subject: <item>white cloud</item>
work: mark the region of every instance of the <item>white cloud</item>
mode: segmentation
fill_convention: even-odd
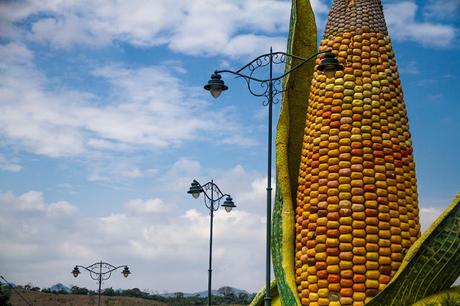
[[[286,51],[286,37],[282,36],[273,37],[250,34],[241,34],[243,35],[238,35],[232,38],[225,47],[223,53],[229,55],[259,54],[267,53],[271,46],[273,50],[282,51]]]
[[[448,19],[458,17],[460,10],[460,1],[456,0],[445,0],[443,1],[429,0],[424,8],[424,12],[425,16],[430,17],[435,17],[444,19]]]
[[[69,272],[75,264],[90,264],[101,259],[114,264],[128,264],[133,274],[131,278],[125,279],[114,277],[107,286],[127,288],[135,287],[174,291],[178,290],[195,291],[204,289],[207,275],[207,263],[209,236],[209,213],[202,205],[184,209],[180,205],[171,210],[163,200],[158,198],[132,200],[125,203],[123,210],[97,217],[82,216],[76,207],[66,202],[47,203],[40,192],[31,191],[20,195],[6,193],[0,195],[0,229],[2,233],[0,237],[0,268],[5,276],[17,283],[26,283],[30,281],[37,285],[44,287],[60,282],[93,288],[94,284],[86,276],[74,280]],[[229,214],[221,209],[215,214],[213,259],[214,263],[214,286],[230,285],[254,291],[263,284],[264,237],[265,227],[259,213],[245,211],[246,203],[241,202],[239,207]],[[182,201],[196,203],[184,193]],[[241,278],[242,274],[252,277]]]
[[[19,64],[30,65],[31,61],[34,57],[33,53],[23,44],[16,42],[12,42],[8,44],[0,44],[0,56],[1,54],[3,64],[0,68],[4,68],[5,63],[13,64]]]
[[[183,157],[176,161],[171,168],[168,173],[168,176],[181,177],[185,175],[192,175],[196,174],[200,171],[201,167],[200,162],[198,161]]]
[[[237,165],[232,168],[224,171],[219,171],[219,173],[212,173],[211,176],[216,177],[215,183],[221,188],[223,193],[230,193],[237,207],[237,210],[241,209],[253,213],[259,213],[263,216],[266,209],[266,199],[267,191],[266,193],[267,177],[255,171],[250,171],[239,165]],[[275,182],[274,178],[272,178],[272,185],[273,187],[272,198],[273,200]],[[265,217],[261,217],[261,222],[265,222]],[[204,183],[201,180],[200,183]]]
[[[33,23],[31,27],[31,39],[40,42],[50,42],[54,47],[61,48],[70,48],[77,42],[81,44],[96,47],[106,45],[110,42],[110,37],[107,37],[103,31],[98,32],[90,28],[91,25],[83,22],[82,18],[75,15],[68,15],[64,17],[48,18],[41,19]]]
[[[61,202],[51,203],[48,207],[48,214],[49,216],[57,219],[70,218],[74,217],[78,212],[78,208],[71,204],[65,201],[59,201]]]
[[[252,34],[257,41],[267,41],[263,36],[276,36],[281,32],[286,33],[289,22],[290,1],[267,0],[262,2],[254,0],[248,1],[241,0],[216,4],[211,0],[184,1],[180,0],[136,1],[113,3],[101,1],[59,2],[48,0],[48,1],[17,3],[2,3],[0,13],[8,31],[4,34],[26,37],[31,40],[43,43],[48,43],[57,48],[69,48],[75,45],[94,47],[105,46],[115,41],[122,41],[138,46],[147,46],[168,45],[172,50],[188,54],[213,54],[242,55],[242,50],[235,49],[234,38],[241,34]],[[30,20],[30,27],[24,27],[21,32],[13,23],[23,21],[32,16],[39,16],[43,13],[45,17]],[[251,48],[246,47],[244,52],[254,53],[259,47],[251,42]]]
[[[420,70],[418,64],[415,60],[410,60],[408,61],[403,61],[399,66],[399,71],[404,74],[407,74],[416,75],[420,74]]]
[[[70,218],[76,216],[78,213],[78,208],[71,204],[65,201],[60,201],[48,204],[45,201],[41,192],[33,191],[29,191],[17,196],[11,193],[5,193],[0,195],[0,201],[3,210],[20,214],[26,213],[39,216],[45,218],[53,218],[57,219],[62,218]]]
[[[419,214],[420,218],[421,230],[423,234],[433,223],[439,216],[442,212],[443,211],[438,208],[432,207],[422,207]]]
[[[0,155],[0,169],[3,170],[11,172],[17,172],[21,171],[22,167],[22,166],[15,161],[8,158],[1,154]]]
[[[14,42],[4,46],[0,51],[1,82],[0,89],[0,133],[9,140],[18,141],[29,148],[40,154],[55,156],[80,153],[84,150],[82,136],[75,128],[77,124],[76,119],[77,114],[71,111],[71,105],[80,100],[88,100],[87,96],[72,91],[62,92],[51,94],[44,89],[45,83],[43,76],[34,69],[30,57],[29,51],[19,53],[16,61],[8,61],[8,55],[19,48]],[[68,107],[63,105],[64,100]]]
[[[104,213],[97,217],[83,215],[74,205],[64,201],[48,203],[41,192],[32,191],[17,195],[10,193],[0,194],[0,249],[0,268],[6,277],[19,284],[31,282],[42,287],[60,282],[93,288],[94,284],[86,275],[74,280],[70,273],[75,264],[90,264],[101,259],[114,264],[128,264],[133,274],[131,278],[114,277],[105,285],[117,288],[131,288],[136,287],[162,291],[202,291],[206,285],[209,241],[209,211],[205,208],[202,197],[196,200],[185,193],[192,179],[204,175],[215,178],[215,182],[224,192],[231,193],[238,206],[230,214],[221,209],[216,212],[214,221],[213,284],[217,288],[225,284],[256,292],[263,284],[265,252],[265,196],[262,176],[255,172],[250,172],[239,166],[215,173],[204,173],[199,162],[186,158],[181,158],[157,178],[155,183],[157,196],[145,199],[138,198],[126,201],[120,210]],[[168,181],[161,181],[161,177],[167,177]],[[175,192],[171,192],[171,185],[175,186]],[[251,277],[241,278],[243,274]],[[206,179],[200,179],[203,184]]]
[[[261,1],[253,0],[247,1],[239,0],[216,4],[211,0],[184,1],[180,0],[136,1],[113,3],[101,1],[58,2],[50,0],[36,2],[30,1],[20,4],[13,2],[1,3],[0,15],[5,36],[51,44],[56,48],[70,48],[74,46],[103,47],[119,41],[142,47],[150,47],[165,45],[175,52],[194,55],[210,55],[243,56],[266,51],[270,45],[277,50],[284,50],[286,45],[285,38],[288,29],[291,1],[271,0]],[[387,5],[385,10],[388,24],[394,38],[403,41],[412,40],[424,45],[441,46],[451,45],[455,38],[455,30],[453,26],[428,22],[418,22],[415,17],[418,7],[414,2],[406,1]],[[425,15],[429,17],[444,14],[454,14],[458,9],[457,0],[450,0],[441,4],[431,1],[426,8]],[[324,1],[317,0],[312,2],[319,29],[323,28],[328,7]],[[19,28],[15,24],[25,21],[26,26]],[[29,18],[42,14],[41,18]]]
[[[86,275],[74,280],[69,273],[75,264],[90,264],[102,259],[114,264],[128,265],[134,274],[127,279],[115,276],[105,285],[117,288],[131,288],[136,287],[162,291],[202,291],[206,284],[209,240],[209,211],[204,207],[202,198],[196,200],[186,194],[185,187],[177,198],[169,193],[167,198],[157,197],[127,200],[121,209],[95,217],[84,216],[74,205],[64,201],[47,203],[42,193],[33,191],[18,195],[10,193],[0,194],[0,249],[0,268],[5,276],[17,283],[24,284],[30,281],[42,287],[59,282],[94,288],[95,284]],[[230,214],[221,209],[215,214],[213,261],[213,287],[229,285],[255,292],[264,283],[265,237],[265,178],[258,173],[248,171],[239,165],[231,169],[205,174],[210,177],[215,175],[215,181],[223,192],[232,194],[237,206]],[[203,175],[200,164],[195,161],[183,158],[173,165],[167,173],[174,183],[183,176],[189,184],[194,175]],[[423,232],[442,211],[434,207],[421,208],[420,216]],[[168,186],[157,184],[158,192],[164,191]],[[178,171],[181,166],[184,172]]]
[[[12,193],[7,193],[0,195],[0,201],[5,205],[9,205],[9,209],[20,212],[44,212],[46,209],[43,198],[42,193],[34,191],[30,191],[23,194],[16,198]]]
[[[166,212],[169,210],[168,208],[162,200],[158,198],[154,198],[146,200],[138,199],[131,200],[124,204],[125,209],[130,213],[142,215],[143,214],[152,214]]]
[[[105,96],[96,96],[87,92],[77,92],[70,88],[62,87],[54,89],[47,78],[36,69],[32,61],[31,52],[23,46],[15,43],[10,43],[0,48],[0,68],[2,72],[0,79],[0,132],[6,140],[38,154],[54,157],[87,155],[96,152],[149,150],[156,150],[179,146],[186,141],[198,139],[205,141],[224,141],[230,136],[242,134],[242,128],[235,124],[231,126],[223,124],[232,113],[227,111],[208,111],[206,102],[199,99],[203,93],[196,88],[187,87],[184,83],[161,66],[146,67],[135,69],[113,65],[94,69],[93,76],[109,84],[109,93]],[[121,176],[135,178],[143,175],[135,166],[130,169],[120,169]],[[97,170],[90,176],[95,180],[101,176]],[[15,61],[9,60],[16,51]]]
[[[198,161],[187,158],[180,158],[166,171],[158,175],[156,186],[166,193],[170,195],[170,200],[176,203],[183,202],[184,197],[192,199],[193,206],[187,205],[185,209],[192,207],[204,207],[202,196],[196,200],[186,193],[195,178],[200,184],[204,185],[212,180],[220,189],[222,193],[231,195],[237,207],[236,210],[242,210],[251,213],[264,215],[266,208],[266,177],[255,171],[251,171],[240,165],[236,165],[229,169],[216,169],[205,171]],[[275,186],[274,178],[272,178],[272,186]]]
[[[243,199],[246,199],[246,196],[248,200],[255,201],[266,196],[267,177],[262,177],[264,178],[257,179],[251,182],[251,188],[250,192],[243,193],[242,195]],[[272,186],[274,186],[275,182],[273,178],[272,181]]]
[[[182,157],[177,160],[172,166],[161,175],[158,175],[158,180],[164,190],[172,194],[177,194],[181,199],[183,194],[189,189],[192,180],[200,176],[201,169],[201,165],[199,161],[191,159],[186,157]]]
[[[453,26],[426,22],[418,22],[416,19],[416,15],[418,8],[417,4],[413,2],[405,1],[387,5],[385,8],[385,15],[390,34],[394,39],[402,41],[413,41],[421,44],[425,46],[438,47],[444,47],[452,45],[455,39],[456,30]]]
[[[85,163],[89,173],[87,179],[92,182],[109,182],[113,184],[119,184],[131,179],[138,179],[144,177],[144,171],[140,169],[140,158],[120,156],[108,154],[107,151],[103,153],[98,152],[96,153],[91,153]]]

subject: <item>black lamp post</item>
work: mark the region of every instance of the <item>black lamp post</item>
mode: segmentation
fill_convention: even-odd
[[[220,73],[229,73],[242,78],[246,81],[249,92],[253,95],[259,97],[264,97],[268,100],[262,104],[268,105],[268,154],[267,177],[267,204],[266,255],[266,281],[265,306],[271,306],[270,280],[271,270],[270,262],[271,254],[271,195],[272,189],[271,185],[272,155],[272,108],[274,103],[273,97],[283,92],[283,89],[276,88],[277,84],[280,87],[281,81],[284,77],[296,70],[320,54],[325,53],[324,58],[318,66],[317,70],[325,73],[326,77],[332,78],[337,70],[343,70],[343,67],[337,60],[331,51],[320,51],[312,55],[308,58],[304,58],[283,52],[273,52],[271,47],[270,52],[259,56],[236,71],[228,70],[215,70],[210,79],[204,89],[208,90],[216,98],[224,91],[228,89],[221,77]],[[273,77],[273,64],[283,64],[291,60],[301,61],[290,69],[277,77]],[[269,74],[268,79],[261,79],[253,76],[256,70],[268,66],[269,70]],[[251,85],[253,81],[259,85],[259,91],[254,91]],[[248,70],[248,75],[242,72]]]
[[[123,268],[122,273],[125,278],[129,276],[130,272],[128,266],[119,266],[117,267],[105,262],[100,261],[89,266],[85,267],[80,265],[76,265],[71,273],[76,277],[81,273],[79,269],[80,268],[87,270],[90,274],[90,276],[93,280],[97,280],[99,285],[98,290],[98,306],[100,306],[101,296],[101,285],[103,281],[108,280],[111,276],[112,272],[118,269]]]
[[[203,192],[205,206],[209,209],[210,213],[210,237],[209,258],[208,281],[208,306],[211,306],[211,291],[212,269],[212,252],[213,230],[213,222],[214,212],[218,210],[220,206],[224,207],[227,213],[228,213],[236,206],[233,201],[229,194],[223,194],[217,185],[212,180],[206,184],[202,185],[194,179],[188,192],[187,193],[191,194],[196,200]],[[225,200],[221,206],[220,202],[225,196]]]

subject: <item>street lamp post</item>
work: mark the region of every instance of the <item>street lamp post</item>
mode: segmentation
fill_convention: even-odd
[[[208,306],[211,306],[211,290],[212,268],[212,252],[213,230],[213,224],[214,212],[218,210],[220,206],[224,207],[227,213],[228,213],[236,206],[233,201],[229,194],[223,194],[217,185],[212,180],[206,184],[202,185],[194,179],[189,190],[187,193],[191,194],[196,200],[202,192],[204,195],[204,200],[205,206],[209,209],[210,213],[210,236],[209,257],[208,280]],[[220,202],[225,196],[225,200],[221,206]]]
[[[79,268],[86,270],[90,273],[90,277],[94,280],[98,280],[98,306],[100,306],[101,296],[101,285],[103,281],[108,280],[111,276],[112,272],[123,267],[123,271],[121,272],[125,278],[129,276],[130,272],[128,266],[124,265],[117,267],[105,262],[100,261],[100,262],[95,263],[86,267],[80,265],[76,265],[71,273],[76,277],[81,273]]]
[[[222,92],[228,89],[221,77],[221,73],[228,73],[242,78],[246,81],[249,92],[254,96],[263,97],[267,99],[263,104],[268,107],[268,140],[267,189],[266,187],[267,195],[266,240],[266,279],[265,306],[271,306],[270,280],[271,270],[270,262],[271,254],[271,223],[272,189],[271,185],[272,157],[272,116],[273,111],[274,97],[283,92],[283,89],[278,89],[283,78],[292,72],[296,70],[320,54],[325,53],[324,58],[318,66],[317,70],[325,73],[328,78],[333,77],[336,71],[343,69],[331,51],[320,51],[307,58],[304,58],[283,52],[273,52],[271,47],[270,52],[259,56],[236,71],[228,70],[217,70],[212,74],[211,78],[204,87],[215,98],[219,97]],[[273,77],[273,64],[284,64],[291,60],[296,60],[300,62],[279,76]],[[255,73],[259,68],[268,67],[269,72],[268,79],[255,77]],[[260,84],[259,91],[254,90],[251,85],[254,82]],[[248,75],[242,72],[248,70]]]

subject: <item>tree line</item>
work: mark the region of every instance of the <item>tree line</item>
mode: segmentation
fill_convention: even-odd
[[[192,296],[187,296],[182,292],[176,292],[172,295],[168,296],[163,296],[158,294],[154,294],[143,291],[138,288],[135,288],[123,290],[115,290],[111,287],[103,290],[101,295],[108,296],[121,296],[134,297],[158,301],[166,303],[169,305],[205,305],[207,302],[207,297],[202,297],[197,294]],[[222,287],[218,289],[219,295],[213,295],[212,298],[213,304],[217,305],[240,304],[249,304],[253,298],[255,294],[249,294],[243,291],[236,291],[230,287]],[[72,294],[89,295],[96,294],[98,292],[77,286],[72,286],[70,292]]]
[[[174,294],[166,296],[146,292],[136,288],[121,290],[123,289],[115,290],[112,287],[102,290],[101,294],[105,296],[117,296],[134,297],[163,302],[169,305],[179,306],[184,305],[207,305],[207,297],[202,297],[197,294],[192,296],[187,296],[181,292],[175,292]],[[249,294],[243,291],[236,291],[230,287],[222,287],[218,289],[219,295],[213,295],[212,300],[214,305],[242,304],[242,305],[249,304],[253,298],[255,294]],[[72,286],[69,292],[63,290],[61,291],[52,291],[48,288],[41,289],[37,287],[29,284],[25,286],[16,286],[16,288],[20,288],[31,291],[40,291],[45,293],[62,294],[89,295],[97,295],[97,291],[88,289],[84,287]],[[10,306],[9,299],[11,294],[11,290],[8,286],[0,285],[0,305]]]

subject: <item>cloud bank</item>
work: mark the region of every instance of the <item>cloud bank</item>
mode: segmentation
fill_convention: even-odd
[[[101,259],[117,265],[128,265],[133,273],[128,279],[116,276],[103,286],[118,288],[148,288],[152,290],[202,290],[206,287],[209,234],[209,213],[204,206],[202,198],[196,200],[186,194],[183,181],[180,200],[169,198],[138,198],[126,201],[121,209],[95,217],[84,215],[76,205],[65,201],[47,202],[42,192],[30,191],[19,194],[5,192],[0,194],[0,249],[0,268],[6,277],[11,275],[16,283],[31,283],[44,287],[60,282],[93,288],[95,284],[85,275],[74,280],[70,273],[75,264],[88,265]],[[214,263],[214,287],[229,285],[254,291],[263,283],[265,225],[263,216],[264,186],[258,183],[262,178],[238,166],[216,180],[220,188],[231,190],[237,206],[229,215],[222,208],[215,214],[213,259]],[[236,189],[236,184],[244,184],[244,189]],[[241,277],[242,271],[252,277]],[[238,182],[234,181],[238,173]],[[188,178],[188,186],[192,178]]]

